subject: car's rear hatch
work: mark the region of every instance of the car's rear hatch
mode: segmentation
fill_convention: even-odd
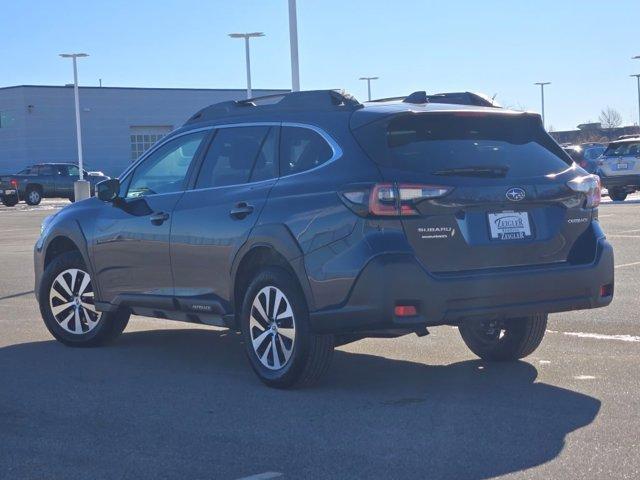
[[[635,141],[615,142],[610,144],[599,161],[599,171],[605,176],[609,177],[633,175],[640,175],[640,141],[636,140]]]
[[[573,245],[589,226],[593,209],[584,208],[586,195],[567,186],[567,181],[587,174],[573,163],[544,130],[537,115],[462,111],[442,113],[403,113],[353,130],[359,142],[380,168],[384,181],[398,185],[401,198],[403,185],[410,191],[412,185],[437,186],[446,187],[447,193],[436,198],[427,198],[414,201],[414,214],[401,216],[405,233],[417,256],[429,271],[441,273],[520,266],[543,265],[567,261]]]

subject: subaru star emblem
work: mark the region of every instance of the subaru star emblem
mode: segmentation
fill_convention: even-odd
[[[526,195],[524,190],[520,188],[510,188],[506,193],[506,197],[508,200],[516,202],[516,201],[520,201],[524,199]]]

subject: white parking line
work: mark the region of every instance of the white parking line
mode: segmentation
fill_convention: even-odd
[[[613,268],[620,268],[627,267],[631,266],[640,265],[640,261],[636,262],[633,262],[625,264],[617,265]]]
[[[565,335],[573,336],[581,338],[585,338],[605,340],[609,340],[631,342],[640,342],[640,336],[628,335],[610,335],[593,333],[579,332],[560,332],[551,330],[547,330],[547,332],[552,333],[561,333]]]
[[[640,235],[627,235],[613,234],[609,234],[605,236],[608,238],[640,238]]]
[[[640,232],[640,229],[631,229],[633,230],[628,230],[619,232],[619,233],[624,234]]]
[[[280,472],[263,472],[265,473],[261,473],[245,477],[243,477],[237,480],[264,480],[276,478],[283,476],[284,475]]]

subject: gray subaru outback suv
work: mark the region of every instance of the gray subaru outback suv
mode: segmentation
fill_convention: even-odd
[[[55,338],[69,346],[94,346],[112,340],[124,330],[131,313],[240,330],[251,367],[267,386],[286,387],[314,382],[328,369],[334,347],[368,337],[395,337],[443,325],[457,326],[468,348],[485,360],[516,360],[532,353],[543,339],[548,313],[606,306],[612,301],[614,281],[613,253],[596,217],[600,194],[599,179],[578,167],[544,130],[538,115],[476,105],[430,103],[423,91],[400,99],[364,104],[336,91],[309,91],[262,99],[220,103],[203,109],[161,141],[120,176],[97,185],[97,197],[73,204],[45,221],[35,248],[36,291],[44,323]]]

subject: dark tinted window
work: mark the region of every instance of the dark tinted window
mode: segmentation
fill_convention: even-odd
[[[33,173],[32,168],[33,167],[28,167],[18,172],[18,175],[28,175]]]
[[[203,139],[207,133],[199,132],[182,136],[170,141],[148,156],[134,171],[126,197],[138,197],[152,194],[178,192],[184,189],[184,181],[190,165]]]
[[[39,167],[38,174],[47,176],[50,175],[54,175],[55,172],[53,167],[49,165],[44,165]]]
[[[239,127],[222,128],[218,130],[207,152],[196,183],[196,188],[205,188],[241,184],[245,183],[250,180],[255,181],[275,177],[275,154],[277,129],[265,126]]]
[[[400,169],[436,175],[504,176],[513,178],[546,175],[559,172],[567,168],[570,162],[562,150],[544,131],[536,118],[524,116],[473,114],[403,114],[388,120],[373,123],[360,128],[355,133],[361,145],[376,162],[382,165]]]
[[[302,172],[316,167],[330,160],[333,155],[332,149],[322,136],[311,129],[299,127],[282,127],[281,131],[280,148],[280,176]]]

